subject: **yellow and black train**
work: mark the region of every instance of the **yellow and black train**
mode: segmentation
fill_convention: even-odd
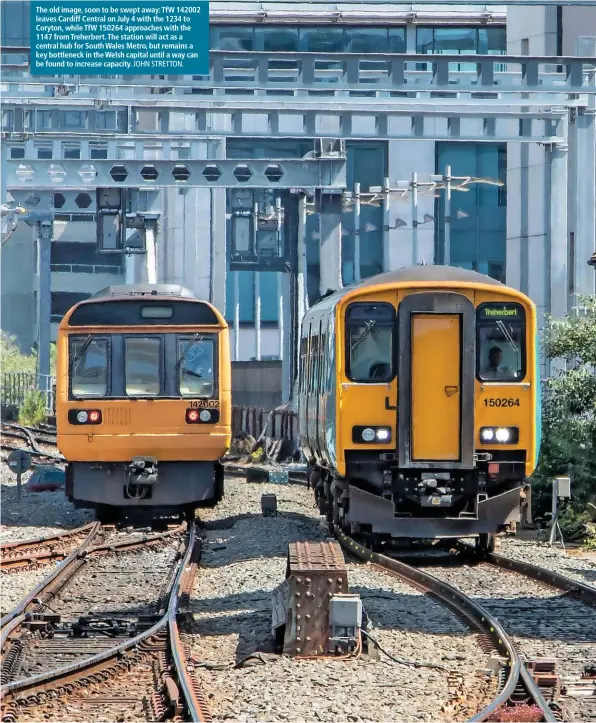
[[[300,443],[314,469],[313,479],[320,511],[342,529],[380,541],[396,538],[454,538],[475,536],[480,549],[490,549],[496,533],[519,519],[525,481],[535,469],[540,442],[540,383],[535,305],[525,295],[481,274],[452,267],[428,265],[381,274],[327,296],[309,310],[302,323],[298,388]]]
[[[213,305],[197,299],[183,287],[163,285],[111,286],[73,307],[61,321],[57,341],[57,417],[58,447],[66,459],[66,494],[76,506],[95,509],[99,519],[112,520],[125,512],[147,516],[194,513],[195,506],[217,503],[223,494],[223,469],[220,460],[231,444],[231,370],[228,325]]]

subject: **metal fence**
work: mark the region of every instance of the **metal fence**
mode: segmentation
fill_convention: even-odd
[[[29,372],[4,372],[2,375],[2,382],[0,390],[0,399],[2,406],[20,408],[24,403],[27,393],[34,390],[41,390],[45,398],[45,402],[46,412],[50,415],[55,414],[55,387],[56,381],[54,376],[39,375]]]
[[[270,411],[262,408],[251,406],[232,406],[232,430],[233,436],[237,436],[242,432],[249,434],[256,439],[262,437],[268,437],[272,439],[282,439],[297,442],[298,436],[297,414],[287,409],[278,409]]]

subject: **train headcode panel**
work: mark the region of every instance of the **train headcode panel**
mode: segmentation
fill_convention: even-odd
[[[57,439],[59,449],[66,458],[66,493],[76,506],[95,509],[99,519],[112,520],[120,517],[193,516],[196,506],[216,504],[223,495],[223,470],[221,459],[231,443],[231,369],[228,325],[215,307],[181,287],[166,285],[111,286],[73,307],[60,323],[57,345]]]
[[[491,549],[496,534],[519,520],[526,481],[536,466],[540,442],[540,382],[535,305],[523,294],[483,274],[446,266],[417,266],[379,275],[328,296],[310,309],[303,320],[300,348],[299,421],[301,445],[316,475],[315,497],[320,510],[332,524],[350,534],[357,530],[374,540],[476,537],[480,549]]]

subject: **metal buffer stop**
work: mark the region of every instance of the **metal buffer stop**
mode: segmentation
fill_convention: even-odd
[[[286,579],[272,594],[273,610],[272,628],[278,644],[283,647],[283,653],[300,657],[322,656],[355,644],[361,622],[361,605],[358,596],[348,594],[348,581],[344,558],[339,543],[334,542],[297,542],[289,545]],[[341,620],[335,621],[330,613],[340,612]]]

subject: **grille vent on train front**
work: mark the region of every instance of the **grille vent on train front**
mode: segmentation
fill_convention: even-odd
[[[115,426],[129,426],[131,423],[131,409],[128,407],[108,407],[103,411],[104,419],[104,424]]]

